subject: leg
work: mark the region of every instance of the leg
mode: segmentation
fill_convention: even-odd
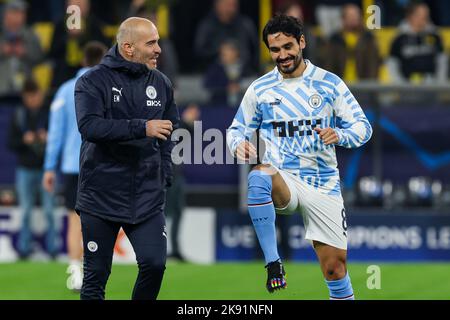
[[[292,259],[291,255],[291,251],[289,247],[289,234],[290,220],[290,216],[283,214],[281,214],[277,216],[277,225],[280,231],[280,235],[281,235],[279,244],[280,254],[284,261]]]
[[[68,228],[66,238],[69,260],[69,265],[66,272],[70,275],[68,281],[67,279],[68,288],[75,291],[81,290],[83,279],[82,261],[83,253],[82,235],[80,218],[75,210],[76,198],[78,182],[78,174],[66,174],[64,177],[64,190],[65,206],[68,212]]]
[[[313,245],[317,255],[321,268],[321,269],[330,292],[330,299],[335,300],[353,300],[354,298],[351,282],[347,271],[346,262],[347,251],[342,249],[336,248],[317,241],[313,241]]]
[[[330,194],[324,193],[302,180],[297,180],[297,187],[299,198],[299,207],[303,215],[306,232],[305,238],[312,241],[317,256],[326,282],[330,292],[330,299],[353,299],[353,292],[346,268],[347,242],[347,220],[343,200],[340,194]]]
[[[69,275],[67,282],[67,288],[76,292],[78,292],[81,290],[83,282],[83,277],[82,260],[83,250],[80,218],[75,211],[69,211],[68,216],[68,220],[67,243],[69,259],[69,265],[66,271]]]
[[[76,212],[71,210],[68,214],[68,226],[67,239],[68,253],[70,261],[82,261],[83,251],[82,240],[81,223],[80,218]]]
[[[165,235],[165,216],[161,213],[146,220],[136,225],[124,225],[123,228],[129,239],[135,252],[139,270],[138,276],[133,290],[132,297],[133,300],[156,300],[159,293],[165,269],[167,250],[167,239]]]
[[[289,203],[290,197],[290,193],[288,187],[279,173],[268,165],[258,165],[253,168],[248,177],[248,205],[249,213],[251,218],[261,247],[264,253],[266,264],[280,259],[277,249],[277,244],[275,224],[275,207],[284,207]]]
[[[78,174],[66,174],[64,177],[64,190],[65,206],[68,212],[68,229],[67,233],[66,238],[68,249],[68,253],[71,264],[80,264],[82,259],[83,253],[81,226],[80,218],[75,211],[76,197],[78,185]]]
[[[16,185],[19,203],[22,213],[22,222],[18,242],[18,248],[20,256],[24,257],[28,256],[31,252],[30,244],[32,236],[30,228],[30,221],[35,199],[37,190],[33,185],[32,180],[32,175],[31,170],[24,168],[18,167],[16,173]]]
[[[258,165],[253,168],[248,177],[248,208],[259,242],[264,254],[268,276],[266,286],[269,292],[286,287],[284,268],[281,263],[277,248],[277,241],[275,223],[275,206],[280,207],[286,207],[290,200],[290,192],[288,187],[279,173],[271,167],[266,165]]]
[[[184,207],[183,177],[178,172],[174,177],[171,187],[167,189],[166,214],[172,218],[171,225],[169,234],[172,246],[172,252],[171,256],[178,259],[183,260],[183,258],[180,253],[178,237],[179,235],[179,228],[181,220],[182,211]]]
[[[56,242],[56,232],[54,218],[54,195],[46,191],[43,187],[41,182],[42,180],[42,171],[39,175],[38,183],[40,184],[40,192],[41,198],[42,208],[46,217],[47,222],[46,245],[46,249],[49,254],[53,257],[55,257],[57,253]]]
[[[84,248],[84,275],[80,298],[83,300],[103,300],[105,297],[105,287],[110,274],[113,255],[113,251],[120,224],[113,222],[101,219],[95,216],[84,213],[81,213],[81,219],[82,233]]]

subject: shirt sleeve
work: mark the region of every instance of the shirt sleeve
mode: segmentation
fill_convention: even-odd
[[[227,131],[227,144],[232,155],[235,156],[237,147],[243,140],[250,140],[253,134],[260,126],[262,119],[262,114],[258,106],[257,97],[252,86],[250,86],[246,92],[231,125]]]
[[[372,134],[372,128],[361,107],[344,82],[341,80],[337,83],[336,92],[337,96],[334,103],[334,108],[337,119],[337,126],[335,130],[339,138],[337,145],[349,148],[356,148],[361,146],[369,140]]]
[[[52,102],[50,107],[49,126],[47,142],[45,155],[44,168],[47,172],[49,170],[53,171],[56,170],[59,156],[61,151],[66,130],[65,131],[66,115],[66,104],[67,100],[65,87],[61,87],[56,94]]]

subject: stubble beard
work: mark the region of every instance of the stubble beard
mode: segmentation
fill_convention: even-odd
[[[140,53],[135,53],[135,57],[134,62],[140,63],[146,65],[147,68],[151,70],[151,69],[155,69],[157,68],[157,64],[156,63],[153,67],[150,63],[151,58],[155,58],[152,56],[148,56],[148,57]],[[157,57],[156,59],[158,59]]]
[[[289,75],[293,73],[298,69],[301,64],[303,60],[302,52],[300,49],[300,51],[296,57],[294,57],[294,63],[292,67],[288,68],[284,68],[282,67],[280,62],[277,61],[277,67],[278,69],[282,74]]]

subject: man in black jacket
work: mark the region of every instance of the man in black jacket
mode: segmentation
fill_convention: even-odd
[[[171,151],[174,145],[170,138],[172,130],[178,126],[179,116],[173,96],[172,84],[156,67],[161,50],[158,44],[159,36],[155,25],[147,19],[133,17],[126,20],[120,25],[117,36],[117,44],[110,49],[100,64],[87,72],[78,80],[75,89],[75,98],[78,127],[82,137],[80,160],[80,172],[76,208],[81,218],[84,247],[84,278],[80,299],[104,299],[104,290],[111,268],[113,249],[118,231],[122,226],[135,251],[139,268],[139,272],[132,295],[132,299],[156,299],[159,292],[165,268],[167,245],[165,222],[163,211],[166,186],[170,186],[172,177]]]

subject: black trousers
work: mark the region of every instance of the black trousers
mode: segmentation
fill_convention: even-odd
[[[161,285],[165,268],[167,249],[167,241],[165,229],[165,217],[162,213],[152,217],[136,225],[120,223],[102,219],[96,216],[81,212],[81,219],[84,254],[84,278],[80,296],[82,300],[103,300],[105,296],[105,289],[108,278],[111,272],[114,245],[121,226],[129,239],[135,252],[139,270],[132,295],[132,300],[155,300],[158,295]]]
[[[170,231],[169,233],[172,246],[172,255],[181,256],[179,242],[179,228],[181,223],[182,215],[183,210],[185,206],[185,194],[184,189],[185,187],[184,178],[179,172],[176,174],[174,174],[172,185],[167,191],[166,198],[166,215],[171,217],[172,221]]]

